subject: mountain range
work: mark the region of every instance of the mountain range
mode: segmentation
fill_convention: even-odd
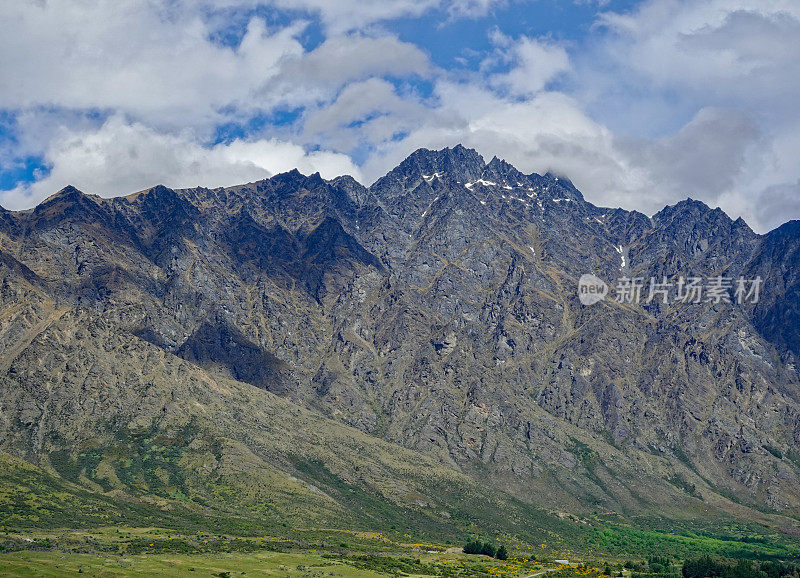
[[[524,174],[497,157],[487,163],[476,151],[459,146],[436,151],[420,149],[368,188],[347,175],[330,180],[293,171],[257,182],[225,188],[171,189],[160,185],[128,196],[101,198],[68,186],[29,211],[0,211],[0,444],[7,468],[56,520],[89,515],[92,523],[142,514],[148,519],[214,513],[263,522],[422,528],[444,533],[485,526],[519,533],[531,528],[566,535],[592,512],[682,520],[719,515],[800,533],[800,222],[794,220],[764,235],[702,203],[688,198],[649,217],[639,212],[593,206],[564,176]],[[620,302],[611,296],[589,307],[579,300],[578,279],[589,272],[614,287],[618,279],[742,278],[763,280],[759,300],[718,300]],[[3,509],[5,523],[21,523],[19,504]],[[68,493],[73,507],[51,497]]]

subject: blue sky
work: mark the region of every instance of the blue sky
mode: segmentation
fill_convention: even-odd
[[[425,18],[406,18],[397,20],[391,27],[401,39],[425,47],[437,65],[447,68],[460,65],[461,59],[466,59],[473,68],[478,62],[480,55],[492,49],[489,32],[495,27],[510,37],[522,35],[550,38],[579,45],[591,39],[593,25],[597,20],[598,6],[591,2],[578,3],[553,0],[542,0],[537,2],[525,4],[511,3],[497,6],[481,18],[450,18],[445,11],[440,10]],[[603,10],[627,11],[637,3],[632,1],[605,3]]]
[[[28,208],[67,184],[105,196],[124,194],[160,183],[175,187],[228,185],[262,178],[296,167],[328,177],[349,173],[368,185],[418,147],[440,148],[461,142],[488,157],[499,155],[526,172],[554,171],[568,176],[592,202],[652,213],[689,195],[720,207],[763,232],[800,213],[800,114],[794,109],[800,93],[800,8],[798,0],[336,0],[151,0],[52,0],[0,4],[0,205],[15,209]]]

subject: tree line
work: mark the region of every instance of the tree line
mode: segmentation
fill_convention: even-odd
[[[501,560],[506,560],[508,557],[508,553],[506,548],[503,544],[496,548],[490,542],[482,542],[479,540],[475,540],[467,543],[463,548],[463,552],[466,554],[473,554],[486,555]]]

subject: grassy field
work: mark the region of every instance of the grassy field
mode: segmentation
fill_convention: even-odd
[[[90,576],[216,576],[222,578],[236,576],[443,576],[447,577],[486,576],[524,577],[545,573],[550,578],[587,577],[592,578],[630,576],[626,568],[646,568],[649,556],[664,556],[678,568],[681,561],[707,555],[736,560],[775,560],[795,562],[800,561],[800,545],[792,542],[782,543],[780,537],[750,534],[741,528],[727,528],[728,533],[714,535],[707,531],[672,533],[657,529],[623,527],[617,522],[593,533],[594,540],[581,550],[563,542],[531,544],[509,536],[485,537],[508,548],[510,560],[501,561],[482,556],[461,554],[457,545],[415,542],[412,536],[396,532],[385,533],[332,529],[287,529],[284,535],[237,536],[202,531],[187,533],[165,528],[112,526],[83,530],[18,530],[0,527],[0,576],[60,576],[78,574]],[[554,560],[566,558],[581,566],[559,567]]]
[[[373,571],[358,568],[311,553],[278,553],[274,552],[184,555],[175,554],[101,557],[97,555],[83,554],[70,555],[48,552],[18,552],[0,557],[0,575],[17,576],[50,576],[57,577],[81,573],[87,576],[121,577],[126,576],[178,577],[225,576],[339,576],[345,578],[375,576]]]
[[[51,576],[80,575],[104,577],[139,576],[183,576],[195,578],[202,576],[215,576],[219,578],[242,576],[320,577],[325,576],[352,577],[381,576],[447,576],[456,577],[479,576],[526,576],[549,569],[545,565],[525,559],[500,561],[480,556],[469,556],[458,553],[374,554],[335,554],[310,551],[298,552],[225,552],[194,554],[163,553],[159,554],[111,555],[49,551],[20,551],[0,555],[0,576]]]

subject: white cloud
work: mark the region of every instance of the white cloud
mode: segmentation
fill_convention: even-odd
[[[506,72],[493,74],[490,80],[494,86],[508,91],[512,96],[523,97],[531,96],[544,89],[548,83],[559,75],[571,70],[569,57],[564,47],[542,39],[535,39],[523,36],[517,40],[513,40],[496,30],[492,35],[492,39],[501,51],[500,55],[493,58],[511,63],[511,69]]]
[[[662,0],[648,2],[641,11],[627,17],[607,16],[606,21],[617,37],[604,47],[626,75],[638,75],[641,82],[651,83],[660,88],[681,92],[681,97],[701,100],[708,105],[723,105],[769,106],[767,114],[785,113],[788,107],[793,107],[800,87],[800,44],[796,40],[800,34],[800,5],[796,2],[725,2],[711,1],[686,3]]]
[[[198,11],[178,8],[175,13],[165,13],[168,4],[105,0],[51,0],[47,2],[0,2],[0,18],[5,32],[0,37],[0,77],[8,80],[0,91],[0,108],[16,109],[37,106],[111,109],[133,114],[161,124],[175,126],[215,120],[218,108],[241,102],[252,107],[256,89],[277,73],[282,59],[303,52],[296,37],[305,24],[297,23],[278,30],[268,30],[263,21],[253,18],[241,43],[236,49],[215,45],[209,38],[210,32]]]
[[[351,150],[363,144],[376,145],[393,138],[396,134],[409,130],[428,116],[428,111],[421,103],[412,97],[404,98],[398,95],[393,84],[385,80],[374,78],[361,82],[353,83],[346,87],[331,104],[309,112],[304,122],[304,138],[310,142],[324,141],[338,150]]]
[[[308,53],[292,55],[282,62],[280,73],[264,84],[259,94],[274,104],[284,104],[292,106],[313,105],[333,100],[341,88],[351,83],[386,76],[401,78],[411,76],[429,76],[434,70],[426,54],[416,46],[388,35],[373,37],[355,34],[330,38]]]
[[[274,140],[239,140],[210,147],[200,146],[190,131],[179,134],[162,134],[137,122],[129,123],[119,114],[107,120],[99,129],[74,132],[64,127],[51,142],[45,156],[52,169],[48,176],[30,185],[0,194],[0,204],[12,209],[29,207],[70,183],[87,193],[111,196],[130,193],[159,183],[174,188],[198,186],[215,187],[242,183],[269,177],[273,174],[297,168],[308,174],[319,171],[325,179],[344,174],[359,176],[359,172],[347,156],[324,151],[306,152],[300,145]]]
[[[501,6],[508,4],[508,0],[453,0],[448,3],[447,8],[452,17],[478,18],[486,15],[496,6]]]
[[[0,109],[23,110],[38,107],[85,110],[94,109],[122,112],[148,124],[176,130],[189,125],[206,129],[231,116],[243,116],[280,105],[303,106],[330,99],[347,83],[388,74],[398,77],[429,74],[431,67],[426,54],[414,45],[380,32],[370,36],[360,33],[330,37],[312,51],[306,52],[297,38],[308,24],[301,20],[273,30],[261,18],[251,18],[240,44],[233,49],[211,41],[212,31],[199,4],[175,2],[142,2],[102,0],[51,0],[46,3],[28,2],[0,3],[0,19],[5,31],[0,37],[0,77],[11,80],[0,89]]]

